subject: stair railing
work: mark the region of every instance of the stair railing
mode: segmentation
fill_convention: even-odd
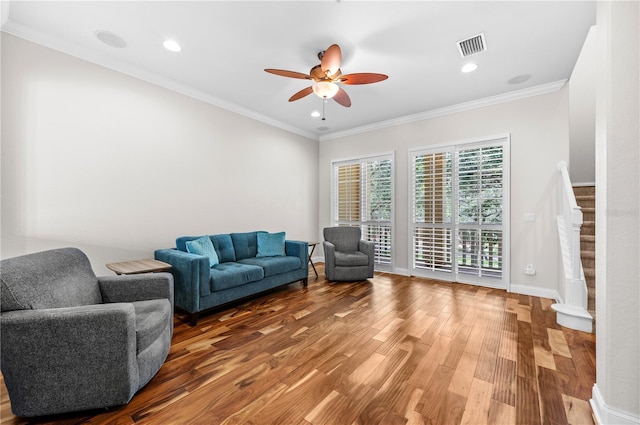
[[[557,322],[564,326],[588,332],[592,332],[592,316],[587,312],[588,293],[580,255],[580,235],[583,218],[582,210],[577,204],[569,174],[567,162],[562,160],[556,165],[561,176],[560,180],[561,206],[561,214],[557,217],[563,267],[565,280],[559,284],[559,303],[551,305],[557,313]]]
[[[578,280],[581,278],[580,236],[581,228],[583,221],[583,215],[581,209],[577,204],[569,174],[566,161],[560,161],[557,166],[558,170],[561,174],[562,188],[561,192],[563,207],[563,213],[565,228],[570,230],[570,252],[571,278]]]

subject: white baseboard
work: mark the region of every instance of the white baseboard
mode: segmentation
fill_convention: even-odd
[[[592,398],[590,401],[591,406],[598,425],[640,425],[640,416],[630,414],[626,412],[622,412],[615,409],[605,403],[599,391],[597,384],[594,384],[592,391]]]
[[[527,295],[557,300],[559,296],[557,291],[555,290],[548,289],[516,284],[510,284],[510,292]]]

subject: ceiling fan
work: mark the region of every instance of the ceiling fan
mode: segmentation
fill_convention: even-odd
[[[375,73],[356,73],[343,75],[340,68],[342,57],[340,48],[337,44],[333,44],[325,51],[318,52],[318,57],[322,63],[313,67],[308,74],[292,71],[276,69],[265,69],[266,72],[286,77],[311,80],[315,82],[313,85],[299,91],[289,98],[289,102],[295,101],[313,93],[326,100],[332,98],[339,104],[345,107],[351,107],[351,100],[348,95],[337,83],[349,85],[358,85],[375,83],[388,79],[387,75]]]

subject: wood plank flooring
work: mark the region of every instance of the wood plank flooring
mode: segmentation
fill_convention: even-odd
[[[485,288],[379,273],[370,281],[355,283],[328,283],[319,264],[320,277],[310,276],[308,289],[296,283],[231,308],[202,317],[195,328],[188,325],[177,315],[172,347],[168,359],[155,378],[124,407],[27,420],[12,415],[4,382],[1,386],[0,424],[206,424],[379,425],[438,424],[593,424],[589,400],[595,377],[595,335],[558,327],[550,300]]]

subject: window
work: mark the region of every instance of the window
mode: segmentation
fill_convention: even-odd
[[[412,221],[410,239],[411,273],[415,275],[506,288],[508,281],[508,274],[506,270],[508,247],[506,233],[508,229],[508,136],[481,142],[434,149],[423,149],[410,152],[410,192]]]
[[[363,239],[375,242],[375,256],[376,270],[391,270],[392,264],[392,217],[393,203],[392,191],[393,159],[392,155],[379,156],[333,163],[333,225],[344,226],[360,226]]]

